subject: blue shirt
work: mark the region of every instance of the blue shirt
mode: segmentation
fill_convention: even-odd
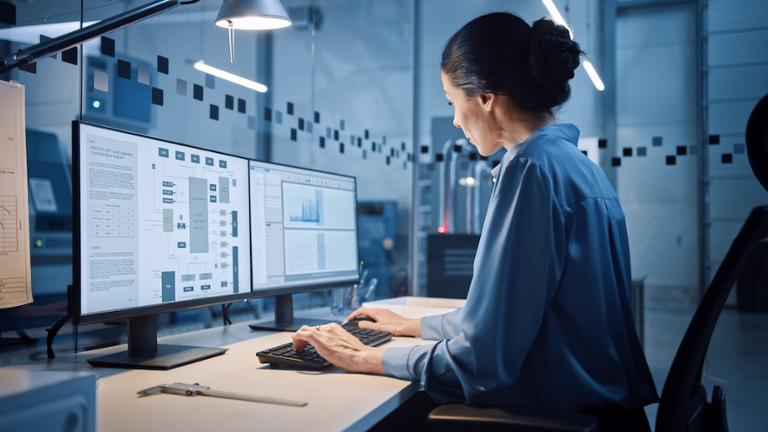
[[[452,401],[510,407],[545,407],[575,410],[612,404],[634,409],[659,399],[633,324],[629,303],[630,283],[630,261],[624,215],[616,195],[600,168],[577,150],[578,128],[567,123],[544,126],[504,156],[499,169],[474,262],[474,273],[465,306],[450,313],[421,319],[421,338],[439,340],[436,344],[388,349],[383,356],[383,366],[388,375],[416,381],[438,402]]]

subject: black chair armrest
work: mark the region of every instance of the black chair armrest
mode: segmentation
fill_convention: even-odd
[[[439,406],[430,412],[427,421],[430,430],[439,431],[458,431],[473,430],[496,431],[587,432],[594,432],[598,430],[598,424],[595,418],[585,414],[566,412],[554,410],[509,410],[494,408],[481,408],[458,404],[449,404]]]

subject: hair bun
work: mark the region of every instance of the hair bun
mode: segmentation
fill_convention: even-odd
[[[581,51],[579,44],[572,40],[568,29],[545,17],[534,22],[532,26],[529,62],[529,70],[536,80],[558,87],[564,85],[574,77],[575,69],[579,66]]]

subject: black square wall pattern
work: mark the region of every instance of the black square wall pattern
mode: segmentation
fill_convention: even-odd
[[[199,101],[203,101],[203,86],[202,86],[198,84],[194,84],[193,87],[193,98]]]
[[[444,155],[442,153],[438,153],[436,154],[435,155],[435,162],[443,162],[444,160]]]
[[[406,151],[406,144],[405,142],[401,142],[401,149],[402,151]]]
[[[225,95],[225,108],[229,110],[234,110],[234,97],[231,95]]]
[[[603,149],[607,148],[607,139],[603,138],[599,138],[601,139],[598,139],[598,148]]]
[[[720,143],[720,136],[718,135],[709,135],[708,139],[708,143],[711,145],[719,145]]]
[[[619,157],[612,157],[611,160],[611,166],[616,167],[622,166],[621,165],[621,158]]]
[[[645,147],[638,147],[637,150],[637,156],[640,157],[645,157],[647,154],[647,148]]]
[[[0,23],[12,26],[16,25],[16,6],[13,4],[5,2],[0,2]]]
[[[343,154],[345,151],[345,146],[343,142],[341,143],[339,143],[339,152]]]
[[[302,118],[298,118],[298,129],[302,131],[306,130],[305,129],[304,119]]]
[[[237,109],[239,113],[246,113],[246,102],[244,99],[240,98],[238,98],[238,105],[237,103],[238,108]]]
[[[627,157],[631,157],[633,154],[633,149],[630,147],[624,147],[622,151],[622,156]]]
[[[286,107],[286,111],[287,115],[293,115],[294,111],[294,106],[292,102],[287,102]]]
[[[390,157],[388,155],[385,160],[386,160],[386,165],[390,165],[391,161]]]
[[[131,63],[127,61],[121,60],[117,60],[117,73],[118,77],[131,80]]]
[[[297,141],[297,131],[295,128],[291,128],[290,131],[290,137],[291,141]]]
[[[157,68],[158,72],[164,74],[168,74],[169,72],[169,59],[166,57],[159,55],[157,57]]]
[[[679,156],[683,156],[687,155],[687,147],[685,146],[677,146],[676,149],[676,155]]]
[[[362,146],[362,139],[361,137],[357,137],[357,145],[360,149]]]
[[[42,43],[50,41],[53,38],[43,35],[39,35],[39,42]],[[57,54],[51,54],[53,55],[49,55],[48,58],[55,59],[57,58]]]
[[[670,155],[666,156],[666,165],[676,165],[676,156],[674,155]]]
[[[209,111],[209,115],[212,120],[219,120],[219,106],[212,104],[211,103]]]
[[[76,46],[62,52],[61,57],[62,61],[69,64],[76,65],[78,64],[78,47]]]
[[[319,139],[319,144],[320,148],[325,148],[325,138],[324,136],[320,136]]]
[[[271,108],[266,107],[264,111],[264,120],[269,122],[272,118],[272,112]]]
[[[320,113],[317,111],[315,111],[314,114],[314,122],[315,124],[319,124],[320,122]]]
[[[36,74],[37,70],[37,63],[35,62],[30,62],[32,63],[28,63],[20,65],[19,68],[21,70],[32,74]]]
[[[723,153],[721,156],[721,163],[724,164],[731,164],[733,161],[733,155],[730,153]]]
[[[429,146],[427,145],[421,145],[420,148],[420,153],[423,154],[428,154],[429,152]]]
[[[163,106],[164,102],[164,95],[163,90],[155,87],[153,87],[152,90],[152,94],[151,96],[152,100],[152,104],[160,106]]]
[[[652,137],[652,146],[657,147],[662,146],[663,142],[663,138],[660,136],[656,136]]]
[[[105,56],[114,57],[115,55],[115,40],[105,36],[101,36],[100,43],[100,53]]]
[[[364,137],[367,141],[370,137],[369,130],[367,129],[365,129],[364,132]]]
[[[337,141],[339,140],[339,130],[337,129],[336,128],[333,132],[333,139]]]

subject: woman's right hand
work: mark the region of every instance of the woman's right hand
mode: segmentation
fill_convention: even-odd
[[[348,322],[360,317],[368,317],[374,321],[359,320],[357,325],[361,328],[389,332],[396,336],[403,336],[420,337],[420,320],[407,318],[402,316],[387,309],[375,308],[360,308],[350,314],[347,318]]]

